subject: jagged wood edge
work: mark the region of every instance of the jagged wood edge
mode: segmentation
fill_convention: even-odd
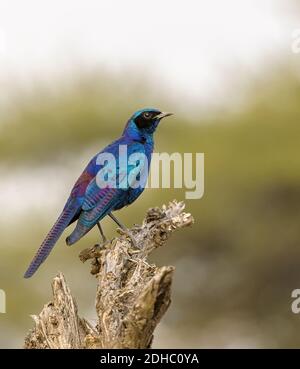
[[[153,250],[165,244],[170,236],[175,230],[189,226],[194,222],[191,214],[183,212],[185,206],[183,202],[172,201],[166,207],[149,209],[141,226],[134,226],[131,231],[139,248],[133,248],[130,239],[124,234],[114,240],[103,249],[97,246],[81,251],[80,256],[81,261],[91,260],[91,273],[96,274],[98,283],[96,297],[96,309],[98,320],[96,327],[78,316],[77,305],[61,272],[54,279],[52,284],[53,296],[53,301],[45,305],[39,316],[33,316],[35,327],[26,337],[24,348],[146,348],[151,346],[154,330],[171,303],[171,287],[174,268],[170,266],[160,267],[148,263],[147,258]]]

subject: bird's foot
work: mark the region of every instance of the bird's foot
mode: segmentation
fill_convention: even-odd
[[[99,250],[103,249],[104,248],[109,244],[111,243],[111,240],[109,240],[105,238],[104,238],[101,243],[97,244],[95,244],[95,248]]]
[[[123,235],[127,236],[130,240],[133,247],[133,248],[138,249],[139,249],[139,247],[135,238],[133,234],[127,229],[118,228],[118,232],[122,235]]]

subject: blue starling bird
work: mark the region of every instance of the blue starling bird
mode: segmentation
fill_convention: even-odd
[[[112,212],[120,209],[134,202],[144,190],[144,185],[135,186],[127,179],[136,166],[131,164],[120,156],[120,147],[126,146],[128,157],[132,154],[144,154],[141,156],[147,164],[147,176],[154,144],[153,135],[161,119],[172,114],[163,112],[156,109],[148,108],[135,112],[127,123],[121,137],[109,145],[97,155],[93,157],[75,184],[65,205],[62,212],[42,243],[24,276],[26,278],[31,277],[45,260],[60,237],[63,232],[69,225],[78,220],[75,228],[71,234],[67,237],[66,243],[71,246],[86,234],[97,224],[104,243],[106,240],[100,222],[106,215],[110,216],[126,233],[127,229],[118,220]],[[122,186],[99,186],[97,179],[97,174],[104,168],[104,164],[99,163],[98,159],[101,154],[112,154],[116,160],[116,164],[114,176],[119,184],[122,182]],[[144,163],[142,163],[140,158],[138,165],[142,168]],[[122,180],[126,175],[126,181]]]

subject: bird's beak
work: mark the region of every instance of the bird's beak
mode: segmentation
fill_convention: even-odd
[[[172,114],[174,113],[166,112],[162,112],[156,116],[155,115],[155,119],[159,119],[159,120],[168,116],[174,115]]]

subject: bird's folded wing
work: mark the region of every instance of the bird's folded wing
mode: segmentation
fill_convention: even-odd
[[[126,201],[130,188],[135,188],[138,186],[144,187],[146,183],[148,172],[148,161],[144,151],[144,146],[139,143],[131,143],[127,145],[127,157],[119,156],[119,153],[115,152],[113,153],[116,159],[103,165],[99,166],[99,170],[86,188],[82,204],[82,211],[79,220],[87,226],[91,226],[113,209],[118,207],[127,205]]]
[[[79,218],[79,222],[89,227],[95,224],[109,212],[113,210],[114,207],[118,205],[120,201],[124,201],[124,191],[116,188],[99,188],[97,184],[95,178],[89,186],[85,199],[82,206],[82,211]]]

